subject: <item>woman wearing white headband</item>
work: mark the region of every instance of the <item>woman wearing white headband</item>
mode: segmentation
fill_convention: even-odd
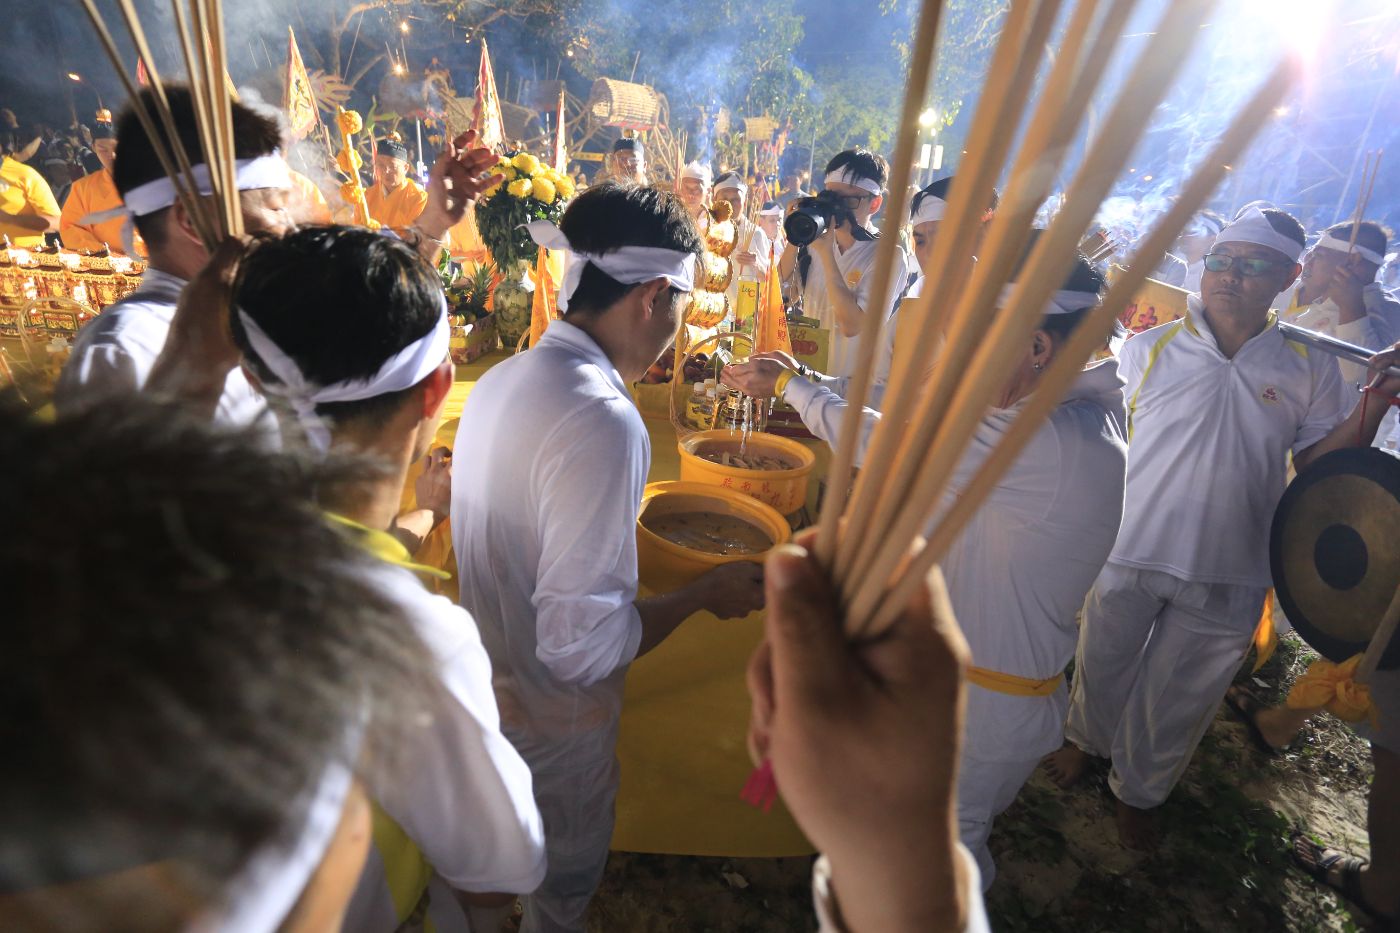
[[[801,271],[805,278],[800,283],[803,316],[814,318],[831,331],[828,371],[833,376],[849,376],[854,371],[857,347],[865,314],[869,308],[877,243],[870,219],[880,209],[889,166],[879,154],[860,148],[840,152],[827,164],[824,188],[840,198],[853,222],[837,222],[810,245],[810,267],[804,271],[798,269],[798,249],[789,243],[784,249],[780,262],[780,272],[785,282]],[[911,263],[902,248],[897,251],[894,283],[904,283]]]
[[[640,378],[673,340],[702,242],[674,196],[650,187],[605,185],[582,192],[566,210],[559,229],[540,221],[529,226],[537,243],[568,252],[558,303],[565,316],[551,323],[539,345],[492,368],[477,382],[460,418],[451,517],[463,602],[477,619],[491,660],[505,732],[530,765],[546,831],[549,871],[538,893],[526,898],[523,931],[579,931],[607,859],[619,775],[615,751],[626,671],[635,658],[657,646],[690,615],[704,608],[723,618],[745,615],[761,602],[761,574],[756,564],[728,564],[665,596],[637,598],[636,519],[651,459],[649,437],[627,386]],[[489,451],[489,457],[468,458],[467,450]]]
[[[1049,759],[1051,774],[1065,787],[1080,779],[1089,754],[1112,758],[1110,786],[1116,796],[1120,840],[1130,848],[1151,849],[1157,842],[1151,810],[1164,802],[1183,773],[1251,644],[1271,578],[1268,561],[1269,525],[1285,484],[1289,453],[1299,473],[1328,451],[1370,441],[1388,404],[1381,397],[1347,415],[1356,399],[1344,400],[1335,358],[1293,346],[1281,336],[1269,303],[1297,277],[1305,237],[1300,223],[1282,211],[1250,207],[1222,231],[1206,258],[1201,294],[1190,299],[1185,318],[1135,335],[1121,351],[1131,429],[1124,519],[1114,550],[1085,603],[1067,735],[1072,742]],[[1395,396],[1400,380],[1386,378],[1376,387],[1380,396]]]

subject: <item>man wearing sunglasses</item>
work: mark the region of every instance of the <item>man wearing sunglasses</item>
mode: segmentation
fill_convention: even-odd
[[[870,220],[881,208],[889,164],[878,154],[859,147],[838,153],[826,166],[824,189],[839,197],[846,212],[809,246],[811,261],[802,284],[803,313],[831,329],[830,357],[827,370],[833,376],[849,376],[854,372],[858,342],[871,295],[878,232]],[[790,244],[784,248],[780,261],[780,274],[785,281],[791,277],[797,265],[798,249]],[[912,265],[906,254],[899,249],[894,279],[896,293],[902,289]],[[880,309],[887,315],[891,309]]]
[[[1269,304],[1299,276],[1305,236],[1300,223],[1282,211],[1249,207],[1220,233],[1204,261],[1201,293],[1190,297],[1186,317],[1132,337],[1120,354],[1130,423],[1125,511],[1116,543],[1084,606],[1065,748],[1046,759],[1051,775],[1064,787],[1079,779],[1089,754],[1112,758],[1110,785],[1118,800],[1119,839],[1131,848],[1151,849],[1157,840],[1150,811],[1165,801],[1199,743],[1252,641],[1270,579],[1267,538],[1273,513],[1284,488],[1289,453],[1300,473],[1325,452],[1370,441],[1400,384],[1392,377],[1376,380],[1372,404],[1360,407],[1343,395],[1336,359],[1284,341]]]

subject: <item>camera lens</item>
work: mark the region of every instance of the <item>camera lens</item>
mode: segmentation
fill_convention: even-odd
[[[799,208],[789,215],[784,222],[784,230],[789,242],[798,247],[809,245],[823,232],[826,226],[826,219],[817,213]]]

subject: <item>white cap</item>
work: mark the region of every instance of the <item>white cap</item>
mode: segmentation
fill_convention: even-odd
[[[701,181],[707,187],[711,185],[713,177],[712,171],[708,166],[697,161],[693,161],[684,167],[679,178],[686,179],[693,179]]]

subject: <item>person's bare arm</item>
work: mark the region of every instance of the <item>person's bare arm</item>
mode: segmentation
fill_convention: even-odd
[[[637,600],[635,604],[642,621],[642,636],[637,653],[638,658],[656,647],[689,617],[702,610],[708,610],[721,619],[740,618],[763,607],[763,578],[762,565],[751,562],[735,562],[718,566],[686,586],[669,593]]]
[[[9,232],[13,230],[24,236],[53,232],[58,229],[60,216],[44,214],[18,214],[0,211],[0,232]]]
[[[474,146],[476,135],[474,131],[467,131],[447,143],[432,167],[427,188],[428,200],[414,227],[418,235],[418,250],[434,265],[447,240],[449,230],[461,220],[469,207],[484,191],[502,177],[498,175],[482,176],[496,162],[496,156],[490,150]]]

